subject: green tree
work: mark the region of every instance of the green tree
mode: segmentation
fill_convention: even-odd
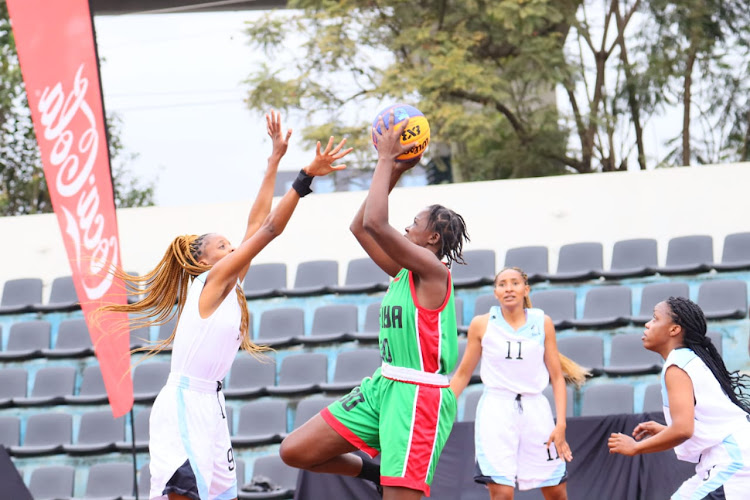
[[[52,208],[44,174],[19,64],[5,0],[0,0],[0,182],[0,216],[18,215],[51,212]],[[116,207],[148,206],[153,204],[154,183],[141,181],[133,177],[126,165],[136,156],[124,150],[119,134],[120,120],[112,114],[108,118],[109,142]]]

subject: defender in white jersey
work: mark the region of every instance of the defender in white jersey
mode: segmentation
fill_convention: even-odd
[[[237,481],[221,384],[229,371],[239,346],[253,354],[268,349],[254,345],[249,336],[249,313],[241,283],[253,258],[284,229],[300,198],[311,192],[310,185],[313,178],[345,167],[331,165],[352,150],[342,150],[344,141],[333,147],[333,136],[322,153],[318,142],[315,159],[302,170],[290,189],[274,209],[270,211],[278,165],[287,148],[291,130],[282,136],[279,115],[272,111],[267,117],[268,132],[273,142],[273,150],[263,182],[249,215],[245,236],[241,245],[235,249],[223,236],[211,233],[200,236],[188,235],[175,238],[157,267],[142,277],[118,272],[127,282],[145,286],[144,299],[133,304],[105,306],[103,309],[137,314],[136,326],[164,324],[176,314],[178,319],[177,327],[170,337],[153,348],[145,349],[154,354],[173,342],[171,370],[167,383],[158,395],[150,415],[150,498],[165,500],[229,500],[237,497]]]
[[[474,318],[470,324],[465,355],[450,384],[457,396],[462,392],[481,357],[480,373],[484,389],[477,408],[475,424],[475,449],[477,469],[475,480],[488,485],[491,499],[512,499],[515,485],[522,490],[541,488],[545,499],[566,499],[566,462],[573,458],[565,437],[566,415],[566,396],[565,381],[556,342],[554,324],[542,310],[531,308],[527,276],[518,268],[503,269],[496,277],[494,294],[501,305],[492,307],[489,313]],[[557,424],[553,419],[549,403],[541,392],[552,382],[557,411]],[[578,382],[585,378],[585,372],[567,359],[569,369],[575,366]]]
[[[706,320],[700,308],[688,299],[671,297],[655,306],[653,319],[647,323],[643,338],[644,347],[662,355],[665,359],[662,375],[662,394],[666,426],[652,421],[639,424],[632,433],[635,439],[622,434],[612,434],[609,440],[609,451],[626,455],[663,451],[673,447],[678,458],[696,464],[696,475],[686,481],[671,497],[675,500],[724,499],[731,500],[750,498],[750,407],[748,395],[741,392],[743,380],[750,377],[728,372],[718,352],[706,335]]]

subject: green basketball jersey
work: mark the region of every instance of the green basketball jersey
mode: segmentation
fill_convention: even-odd
[[[450,272],[448,274],[448,291],[441,307],[434,310],[425,309],[418,304],[412,273],[404,267],[393,279],[383,299],[380,310],[380,328],[379,341],[382,360],[390,365],[446,375],[452,371],[457,361],[457,328],[453,287]]]

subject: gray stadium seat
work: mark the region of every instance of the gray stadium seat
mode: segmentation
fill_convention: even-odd
[[[18,446],[20,442],[20,419],[16,416],[0,416],[0,446],[4,446],[5,448],[9,448],[13,446]]]
[[[285,288],[287,285],[287,267],[285,263],[267,263],[263,264],[251,264],[243,283],[243,288],[246,298],[251,299],[265,298],[275,296],[279,294],[278,290]]]
[[[88,412],[83,414],[81,418],[77,440],[75,444],[69,444],[63,445],[63,450],[70,455],[88,455],[105,453],[116,451],[115,443],[123,440],[125,436],[125,418],[121,417],[114,419],[111,410],[107,410]]]
[[[666,262],[665,266],[657,267],[656,271],[664,275],[677,274],[698,273],[710,270],[713,264],[713,244],[712,237],[707,235],[693,235],[691,236],[676,237],[669,240]]]
[[[275,360],[272,356],[267,356],[262,359],[258,359],[252,356],[246,355],[240,355],[235,358],[230,371],[228,383],[224,390],[224,394],[226,398],[240,398],[257,397],[266,394],[266,386],[275,386],[276,378],[276,367]]]
[[[624,286],[604,286],[589,289],[586,295],[584,307],[583,318],[569,321],[575,328],[603,328],[621,326],[628,323],[632,314],[632,300],[630,287]]]
[[[148,499],[150,491],[150,474],[149,463],[144,464],[138,472],[138,494],[139,500],[144,500]],[[120,500],[134,500],[137,498],[135,496],[123,495]]]
[[[48,358],[73,358],[93,355],[94,351],[90,335],[85,319],[79,318],[75,319],[69,319],[61,321],[58,330],[57,337],[54,349],[43,349],[42,354]]]
[[[390,276],[384,271],[369,257],[350,260],[347,266],[347,272],[344,285],[335,285],[331,286],[331,290],[337,293],[371,293],[386,290],[389,284]]]
[[[253,470],[253,480],[249,483],[242,485],[242,489],[238,490],[238,498],[243,500],[252,499],[272,499],[291,498],[296,488],[298,472],[298,469],[293,468],[286,465],[277,454],[259,457],[254,461]],[[262,491],[252,492],[253,482],[257,480],[268,481],[278,488],[272,491]]]
[[[64,400],[66,404],[99,404],[107,402],[108,398],[102,376],[100,366],[97,364],[86,367],[83,372],[82,379],[78,394],[65,396]]]
[[[151,336],[150,330],[152,329],[149,327],[144,327],[133,328],[135,327],[130,327],[129,335],[130,339],[130,349],[134,349],[146,346],[150,344]]]
[[[476,390],[468,391],[465,393],[463,406],[463,413],[461,421],[466,422],[474,422],[476,418],[476,413],[479,400],[483,394],[483,390],[480,389]]]
[[[84,500],[116,500],[124,496],[131,496],[134,490],[133,477],[133,463],[121,462],[115,463],[98,463],[91,466],[89,470],[85,493]]]
[[[452,266],[451,271],[454,286],[458,288],[463,287],[474,287],[493,283],[495,275],[496,256],[494,250],[468,250],[463,252],[463,257],[467,265],[462,265],[457,263]]]
[[[6,350],[0,353],[0,362],[7,361],[21,361],[30,359],[41,356],[43,349],[50,347],[51,324],[47,321],[39,320],[31,320],[13,323],[10,328],[8,335],[8,341]]]
[[[3,286],[2,300],[0,302],[0,314],[17,314],[33,311],[35,305],[41,303],[43,284],[41,278],[21,278],[6,281]]]
[[[166,340],[170,337],[177,327],[178,319],[177,315],[174,315],[169,321],[163,324],[158,326],[157,342],[162,342]],[[164,348],[165,352],[171,351],[173,346],[173,342],[169,344]]]
[[[264,311],[261,316],[259,330],[256,340],[258,344],[268,345],[275,348],[279,347],[283,347],[299,343],[298,339],[304,336],[304,309],[297,307],[286,307],[274,309]]]
[[[621,334],[615,335],[612,339],[610,360],[608,365],[604,367],[605,373],[611,376],[630,375],[640,375],[660,372],[663,364],[663,361],[660,355],[643,347],[642,338],[642,333],[634,333],[630,334]]]
[[[360,342],[370,342],[374,341],[377,342],[379,338],[379,315],[381,303],[380,301],[369,304],[366,309],[364,328],[362,332],[356,332],[353,337]]]
[[[610,269],[601,273],[606,279],[618,279],[647,276],[655,273],[655,269],[658,265],[657,243],[655,239],[632,239],[618,241],[614,244]]]
[[[13,399],[13,404],[17,406],[36,406],[60,404],[64,404],[64,398],[73,394],[76,376],[76,368],[73,366],[52,366],[38,369],[34,378],[33,387],[30,397],[18,397]]]
[[[737,233],[730,234],[725,237],[722,255],[722,262],[713,264],[713,268],[719,271],[726,271],[750,269],[750,232]]]
[[[597,416],[623,414],[633,414],[634,394],[633,386],[628,384],[621,384],[605,383],[589,387],[584,391],[582,401],[581,416]]]
[[[668,282],[664,283],[654,283],[645,285],[641,294],[641,298],[640,311],[638,315],[631,318],[631,322],[641,325],[650,321],[653,315],[653,310],[656,304],[665,300],[671,296],[689,298],[689,287],[687,283],[675,282]]]
[[[147,362],[136,365],[133,371],[133,389],[135,402],[141,403],[152,402],[166,383],[170,370],[170,363],[166,361],[163,362],[150,360]]]
[[[481,295],[476,298],[474,304],[474,311],[473,315],[474,317],[485,314],[489,312],[492,306],[499,305],[498,301],[494,294],[490,293]]]
[[[272,395],[296,395],[307,394],[320,391],[320,384],[327,382],[327,363],[328,359],[327,354],[306,352],[287,356],[281,361],[278,380],[278,385],[267,387],[267,391]]]
[[[720,355],[723,356],[723,348],[722,343],[723,337],[721,332],[713,331],[707,331],[707,335],[710,339]]]
[[[245,447],[265,445],[273,443],[279,443],[287,435],[287,404],[285,400],[278,400],[264,399],[246,403],[240,407],[237,432],[231,438],[233,447]]]
[[[337,397],[323,397],[314,396],[310,397],[307,397],[299,401],[296,408],[293,426],[293,430],[298,428],[330,404],[338,399]]]
[[[574,416],[574,391],[572,387],[566,385],[566,418]],[[552,412],[553,418],[556,418],[556,407],[553,390],[551,385],[549,385],[543,390],[542,394],[547,398]]]
[[[663,402],[660,383],[654,383],[647,386],[645,391],[642,411],[645,413],[650,412],[663,412]]]
[[[603,340],[601,336],[590,335],[575,335],[556,339],[559,352],[572,360],[589,371],[595,376],[603,374],[604,356]]]
[[[13,398],[24,397],[27,393],[28,374],[24,368],[4,368],[0,370],[0,408],[13,406]]]
[[[549,271],[549,252],[547,246],[526,246],[509,249],[506,253],[504,267],[516,267],[522,269],[527,275],[530,282],[542,281]]]
[[[583,242],[563,245],[559,250],[557,272],[553,274],[549,274],[543,275],[543,278],[553,281],[574,281],[591,279],[599,277],[603,269],[603,248],[601,243],[595,242]]]
[[[543,290],[533,291],[530,296],[532,307],[543,309],[546,315],[550,317],[556,329],[563,329],[572,327],[571,321],[575,319],[576,315],[576,292],[573,290],[549,289],[551,290]]]
[[[466,348],[468,341],[466,338],[458,338],[458,348],[457,361],[455,366],[450,374],[451,378],[457,370],[463,359]],[[469,384],[473,384],[481,382],[480,372],[481,366],[481,358],[480,358],[469,380]]]
[[[238,487],[238,491],[246,482],[246,469],[244,460],[235,458],[236,470],[237,481]]]
[[[327,293],[332,291],[332,287],[338,285],[338,261],[332,260],[317,260],[299,263],[296,272],[294,288],[284,288],[280,290],[280,294],[291,296],[303,296]]]
[[[37,467],[32,471],[29,483],[29,491],[35,500],[49,500],[68,499],[73,497],[74,489],[75,467],[64,465],[50,466]]]
[[[72,437],[72,416],[66,413],[46,412],[29,416],[26,423],[26,430],[23,445],[10,447],[10,454],[17,457],[43,456],[63,452],[63,444],[70,444]]]
[[[36,304],[34,309],[40,312],[66,312],[80,309],[80,305],[74,285],[72,276],[64,276],[53,279],[50,295],[48,302],[44,304]]]
[[[148,450],[148,446],[150,433],[149,428],[149,419],[151,411],[151,407],[135,412],[134,420],[131,424],[135,434],[135,447],[136,451],[144,451]],[[115,445],[116,449],[122,452],[127,452],[131,451],[133,447],[131,432],[130,429],[126,431],[127,436],[125,440],[116,442]]]
[[[332,342],[341,342],[355,339],[353,334],[356,333],[358,324],[358,310],[356,305],[350,304],[334,304],[320,306],[315,309],[310,335],[299,338],[303,345],[317,345]]]
[[[371,376],[374,372],[381,364],[380,350],[376,349],[359,349],[355,350],[339,352],[336,357],[335,368],[332,383],[322,383],[320,386],[323,391],[328,392],[347,392],[360,384],[361,380],[365,377]]]
[[[747,317],[748,312],[747,283],[742,280],[716,280],[704,282],[699,286],[697,304],[700,306],[708,320],[733,319],[741,319]]]

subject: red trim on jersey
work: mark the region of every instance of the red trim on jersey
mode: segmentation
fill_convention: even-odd
[[[381,486],[387,486],[402,487],[423,492],[426,497],[430,497],[430,486],[423,481],[399,477],[381,476]]]
[[[325,422],[329,424],[334,430],[351,444],[366,453],[372,458],[378,455],[378,451],[368,445],[358,436],[342,423],[330,412],[328,408],[324,408],[320,413]]]
[[[417,311],[416,332],[420,347],[420,356],[423,371],[433,373],[439,372],[440,366],[440,347],[441,337],[440,326],[441,314],[448,303],[451,295],[451,274],[448,269],[447,290],[445,298],[441,306],[436,309],[428,309],[421,306],[418,301],[413,273],[410,269],[408,272],[410,289],[412,299]]]
[[[423,490],[429,497],[429,487],[426,482],[430,466],[432,462],[439,419],[442,393],[440,389],[418,386],[416,392],[416,400],[412,428],[406,461],[404,475],[401,480],[417,486],[405,486],[414,489]],[[381,476],[381,484],[387,484]]]

